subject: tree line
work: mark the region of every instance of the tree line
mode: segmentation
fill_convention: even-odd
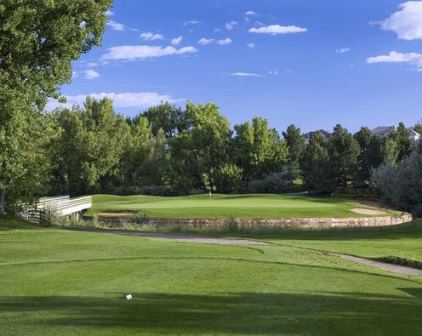
[[[372,171],[385,162],[395,166],[411,153],[412,147],[406,127],[401,122],[395,131],[384,137],[375,136],[365,126],[354,134],[338,124],[331,133],[313,132],[305,138],[298,127],[291,125],[282,133],[271,127],[266,119],[259,117],[231,128],[228,120],[220,112],[215,104],[196,105],[189,102],[184,109],[167,103],[149,109],[131,118],[121,116],[114,111],[112,101],[105,99],[98,101],[88,97],[84,106],[57,110],[45,116],[51,134],[46,153],[49,160],[48,193],[76,195],[98,193],[131,194],[177,195],[205,192],[232,193],[278,193],[301,190],[316,194],[330,194],[338,190],[352,188],[369,188]]]
[[[177,195],[201,192],[241,193],[276,193],[303,190],[318,194],[329,194],[344,188],[369,188],[371,179],[385,200],[401,208],[417,208],[422,202],[422,197],[415,187],[410,195],[405,189],[392,198],[391,191],[408,185],[420,186],[420,150],[412,149],[404,124],[385,138],[376,137],[365,127],[353,135],[340,125],[336,126],[331,134],[316,132],[305,138],[300,129],[292,124],[282,133],[271,127],[266,119],[258,117],[232,128],[215,104],[196,105],[190,102],[184,109],[167,104],[149,109],[132,118],[122,117],[115,112],[111,101],[106,99],[99,101],[88,98],[84,106],[57,110],[52,113],[44,112],[48,98],[60,98],[59,86],[72,80],[72,63],[94,46],[100,45],[111,0],[72,0],[50,1],[3,0],[0,5],[0,134],[0,215],[17,212],[21,206],[43,195],[69,194],[74,195],[97,193]],[[422,126],[418,125],[417,129],[421,134]]]

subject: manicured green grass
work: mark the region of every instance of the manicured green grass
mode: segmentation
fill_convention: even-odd
[[[223,246],[187,243],[170,240],[123,236],[112,234],[79,232],[56,229],[34,228],[18,221],[0,220],[0,335],[7,335],[196,335],[307,335],[320,336],[341,335],[418,336],[422,334],[422,277],[409,278],[391,274],[302,247],[324,247],[326,242],[331,250],[341,249],[344,243],[365,255],[377,247],[378,254],[395,250],[407,255],[416,248],[416,257],[421,258],[422,230],[420,225],[409,225],[385,231],[380,230],[287,233],[269,237],[261,236],[256,239],[270,240],[272,244],[264,246]],[[123,295],[130,292],[135,298],[131,301],[125,301]]]
[[[357,201],[338,198],[324,197],[311,197],[295,195],[218,195],[204,195],[177,197],[130,196],[97,195],[93,197],[93,208],[89,213],[93,214],[110,211],[133,210],[152,218],[156,217],[169,218],[207,218],[242,217],[268,218],[287,217],[363,217],[349,210],[351,209],[364,206]]]
[[[367,228],[332,230],[327,230],[277,233],[270,235],[254,235],[254,236],[271,242],[277,244],[291,245],[355,255],[370,258],[398,257],[422,262],[422,220],[416,220],[411,223],[398,226],[379,228]]]

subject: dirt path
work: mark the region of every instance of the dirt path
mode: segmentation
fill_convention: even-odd
[[[331,254],[340,257],[344,259],[356,262],[364,265],[368,265],[380,269],[384,271],[400,274],[409,275],[422,275],[422,270],[410,267],[403,266],[382,262],[377,261],[369,259],[357,257],[348,255],[338,254]]]

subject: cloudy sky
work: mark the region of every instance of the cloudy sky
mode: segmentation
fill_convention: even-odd
[[[330,129],[338,122],[353,130],[365,124],[370,127],[393,124],[403,121],[411,125],[422,118],[422,1],[370,0],[181,0],[177,1],[163,0],[148,1],[128,0],[115,0],[101,47],[93,50],[74,64],[73,82],[61,90],[70,103],[80,103],[87,94],[100,98],[107,96],[113,99],[118,112],[130,115],[164,100],[183,105],[188,99],[197,103],[215,102],[233,124],[247,120],[257,115],[268,118],[272,126],[283,129],[292,122],[306,131],[319,128]]]

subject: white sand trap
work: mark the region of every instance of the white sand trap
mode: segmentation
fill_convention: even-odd
[[[383,215],[387,215],[387,213],[385,211],[373,209],[361,208],[354,208],[350,210],[358,214],[365,215]]]

